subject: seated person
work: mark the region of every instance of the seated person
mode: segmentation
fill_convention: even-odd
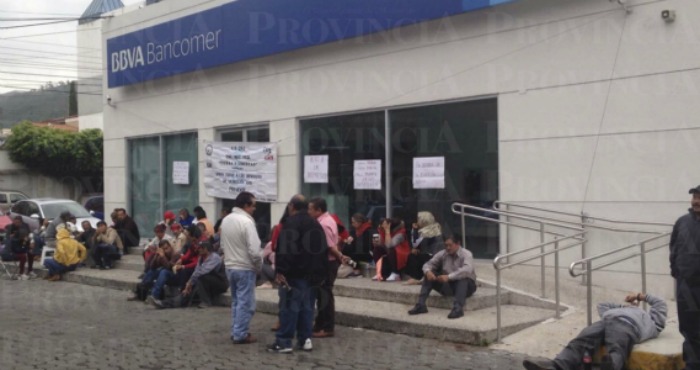
[[[86,247],[88,256],[87,261],[91,266],[95,265],[93,256],[95,252],[94,241],[94,237],[96,230],[92,226],[89,221],[86,220],[81,223],[84,232],[80,232],[76,238],[77,242],[78,241]]]
[[[195,218],[193,217],[195,216],[190,215],[188,210],[185,208],[183,208],[179,210],[179,218],[178,223],[182,225],[184,229],[185,228],[189,227],[193,222]]]
[[[73,216],[70,212],[64,211],[58,216],[53,220],[49,222],[46,228],[44,235],[44,241],[47,247],[52,248],[56,248],[57,231],[60,229],[66,228],[69,221]]]
[[[158,223],[166,226],[166,234],[172,237],[174,237],[175,236],[171,229],[171,226],[175,223],[176,217],[175,213],[171,211],[165,211],[164,213],[164,217],[163,221],[161,221]]]
[[[667,305],[661,298],[642,293],[628,295],[624,300],[629,305],[623,305],[615,303],[602,303],[598,305],[598,310],[601,320],[585,328],[558,354],[554,360],[546,360],[542,361],[527,359],[522,363],[527,370],[572,370],[581,368],[584,353],[595,354],[601,345],[605,345],[608,354],[602,358],[601,370],[622,370],[635,344],[657,337],[664,328],[667,314]],[[651,305],[648,312],[637,305],[644,301]]]
[[[181,254],[184,247],[187,243],[187,235],[185,231],[181,225],[177,223],[173,223],[170,227],[173,234],[174,238],[172,245],[173,249],[175,253]]]
[[[353,262],[366,262],[368,263],[372,261],[372,256],[371,252],[373,244],[372,241],[372,236],[373,230],[371,221],[367,219],[364,215],[357,213],[351,217],[351,225],[353,228],[350,233],[350,236],[346,239],[342,250],[343,254],[348,256]],[[353,275],[361,275],[357,265],[355,265]]]
[[[199,256],[199,246],[204,237],[200,228],[191,224],[187,231],[188,240],[183,250],[183,252],[173,266],[173,271],[175,275],[175,279],[171,281],[171,283],[177,285],[181,290],[185,288],[186,283],[188,282],[196,267]]]
[[[165,225],[159,224],[154,227],[153,231],[155,236],[146,246],[143,252],[143,257],[145,261],[148,261],[151,256],[157,251],[159,246],[162,241],[168,241],[171,246],[173,242],[173,238],[165,233],[166,229]]]
[[[173,254],[172,246],[168,240],[162,240],[155,252],[151,254],[146,262],[146,270],[142,278],[141,282],[137,285],[135,295],[127,299],[130,301],[139,300],[146,300],[148,296],[153,294],[153,290],[157,279],[161,278],[161,271],[167,271],[171,273],[172,268],[179,255]],[[164,281],[156,292],[160,296],[160,290],[165,285]],[[162,278],[167,280],[169,274],[164,274]]]
[[[31,235],[29,227],[23,220],[21,216],[16,216],[12,219],[12,223],[7,227],[6,234],[7,247],[9,247],[16,260],[19,261],[19,272],[18,279],[25,280],[36,277],[36,275],[33,271],[34,256],[31,247]],[[25,275],[25,264],[28,267]]]
[[[413,224],[412,233],[412,248],[411,253],[408,257],[405,273],[411,277],[405,284],[408,285],[418,285],[423,278],[422,266],[433,257],[432,256],[444,248],[440,224],[436,222],[434,216],[429,212],[423,211],[418,213],[417,218],[417,222]]]
[[[214,236],[215,233],[213,224],[208,220],[207,215],[203,208],[200,205],[194,208],[194,212],[196,224],[200,224],[200,223],[204,224],[206,234],[208,238]]]
[[[95,246],[93,257],[97,266],[101,269],[111,269],[113,266],[113,261],[121,259],[123,252],[123,243],[117,231],[112,227],[108,227],[105,221],[101,221],[97,223],[97,229],[94,236],[93,243]]]
[[[213,252],[213,247],[211,243],[204,242],[199,245],[198,252],[199,256],[195,270],[182,291],[182,294],[162,301],[154,297],[151,302],[158,308],[167,308],[186,307],[193,303],[198,302],[200,308],[212,306],[214,299],[227,291],[229,284],[225,271],[225,267],[222,259],[218,254]]]
[[[454,296],[453,308],[447,317],[451,319],[462,317],[467,298],[471,296],[476,290],[476,276],[474,268],[472,252],[461,247],[458,236],[448,236],[444,238],[445,249],[437,253],[423,266],[423,270],[425,278],[422,284],[418,302],[412,310],[408,311],[409,315],[414,315],[428,312],[426,301],[432,289],[445,296]]]
[[[48,270],[49,273],[46,279],[50,281],[57,281],[61,280],[61,275],[66,272],[75,270],[78,265],[87,258],[87,252],[84,246],[77,241],[71,238],[70,233],[67,228],[60,228],[57,232],[56,250],[53,257],[44,261],[44,265]]]
[[[383,219],[379,228],[380,239],[386,251],[386,255],[380,259],[381,264],[377,269],[377,275],[372,280],[385,280],[389,282],[397,281],[401,280],[400,274],[406,264],[411,249],[409,243],[403,221],[397,217],[393,217],[392,219]]]

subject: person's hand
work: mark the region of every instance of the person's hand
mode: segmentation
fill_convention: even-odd
[[[384,220],[381,225],[384,230],[386,231],[390,231],[391,224],[389,220]]]
[[[351,261],[351,258],[347,256],[343,255],[342,255],[341,259],[341,263],[344,264],[348,264],[349,261]]]
[[[418,228],[419,230],[418,224],[416,223],[412,223],[412,228],[417,230]]]
[[[436,281],[436,277],[434,273],[432,271],[428,271],[425,275],[425,278],[429,281]]]
[[[354,239],[350,236],[351,237],[348,237],[345,241],[346,244],[350,244],[352,243]]]
[[[447,275],[441,275],[436,278],[438,282],[443,283],[448,283],[449,281],[449,276]]]
[[[192,291],[192,287],[193,287],[191,282],[188,282],[182,292],[183,295],[190,295]]]
[[[412,254],[414,255],[418,255],[420,251],[418,248],[413,248],[411,251]]]
[[[277,273],[275,277],[275,282],[280,285],[287,286],[288,286],[285,276],[279,273]]]

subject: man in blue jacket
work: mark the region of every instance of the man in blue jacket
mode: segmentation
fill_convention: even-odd
[[[634,345],[657,336],[664,329],[667,312],[667,305],[663,300],[655,296],[642,293],[629,294],[625,299],[628,305],[622,305],[614,303],[602,303],[598,305],[598,310],[601,320],[587,327],[560,352],[554,360],[546,360],[542,361],[527,359],[522,363],[527,370],[572,370],[579,369],[585,352],[592,354],[596,352],[601,345],[605,345],[608,355],[604,356],[601,366],[601,370],[622,370],[627,359]],[[646,302],[651,305],[648,312],[638,306],[640,302]]]

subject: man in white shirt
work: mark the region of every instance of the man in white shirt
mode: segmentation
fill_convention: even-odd
[[[221,248],[224,254],[224,262],[230,285],[232,301],[231,305],[232,313],[231,341],[235,344],[249,344],[258,341],[249,332],[249,324],[255,312],[255,289],[256,277],[262,266],[262,255],[261,242],[258,235],[254,220],[252,216],[256,208],[256,200],[253,194],[246,192],[242,192],[235,198],[233,212],[225,217],[221,224]]]

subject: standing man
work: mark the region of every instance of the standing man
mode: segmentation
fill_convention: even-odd
[[[677,307],[679,322],[679,329],[684,338],[683,349],[683,359],[687,370],[700,370],[700,185],[688,191],[692,194],[691,207],[687,213],[679,218],[674,225],[670,241],[670,258],[671,274],[676,280]]]
[[[248,192],[241,192],[234,201],[234,207],[232,213],[225,217],[221,225],[221,247],[224,253],[224,261],[230,285],[232,301],[231,305],[232,315],[231,339],[234,344],[249,344],[258,341],[249,332],[249,324],[255,312],[255,286],[257,273],[261,270],[262,264],[261,242],[258,235],[254,220],[252,216],[256,208],[256,200],[253,194]]]
[[[426,301],[431,290],[435,290],[445,296],[454,296],[453,307],[447,319],[454,319],[464,316],[463,312],[466,301],[476,290],[476,276],[474,268],[472,253],[459,244],[460,237],[448,236],[444,238],[445,249],[438,252],[427,262],[423,266],[424,278],[418,302],[407,314],[412,315],[420,314],[428,312]]]
[[[338,244],[339,240],[337,223],[327,210],[327,204],[324,198],[317,197],[310,200],[308,207],[308,213],[311,217],[315,218],[322,227],[325,234],[328,248],[328,263],[327,276],[320,288],[318,296],[316,299],[317,303],[318,313],[315,321],[313,333],[314,338],[334,337],[335,307],[333,292],[334,283],[337,277],[337,272],[341,262],[345,262],[350,259],[342,255],[338,248]]]
[[[268,352],[287,353],[292,352],[292,341],[296,332],[298,349],[309,351],[313,349],[311,338],[312,334],[315,298],[314,287],[320,285],[327,275],[328,265],[326,236],[323,228],[314,218],[309,215],[307,209],[308,205],[303,195],[295,195],[288,204],[287,208],[289,216],[283,225],[278,238],[278,243],[276,251],[276,281],[279,285],[279,317],[280,325],[276,335],[276,341],[268,347]]]
[[[134,221],[127,213],[124,208],[115,209],[117,218],[114,227],[117,231],[123,243],[124,250],[124,254],[128,253],[130,247],[138,247],[140,240],[140,235],[137,224]]]

